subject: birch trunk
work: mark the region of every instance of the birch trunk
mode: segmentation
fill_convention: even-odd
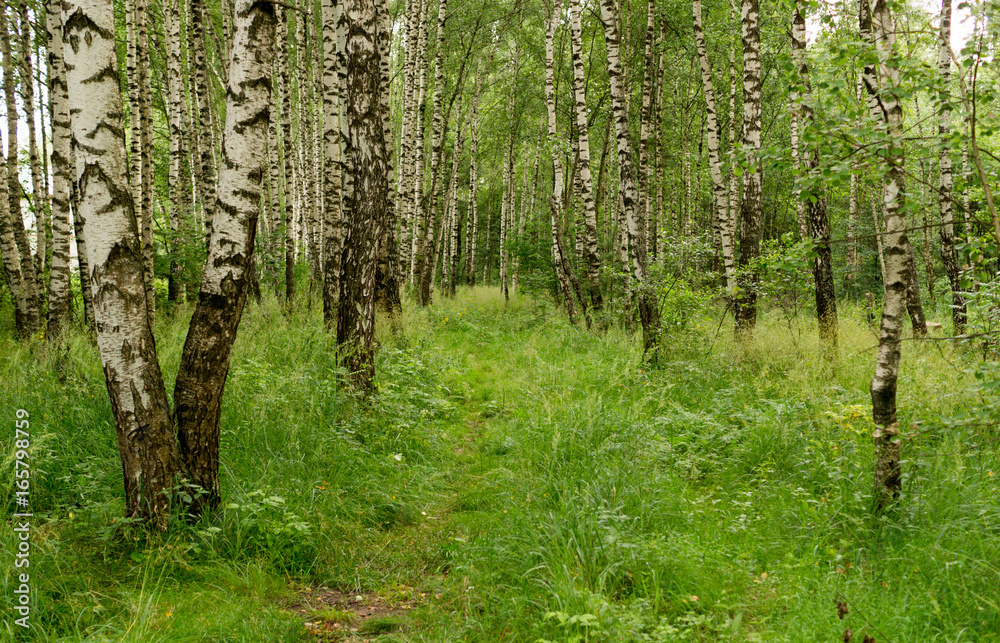
[[[323,100],[324,120],[323,144],[325,162],[324,183],[325,218],[324,233],[324,291],[323,302],[325,323],[331,331],[335,328],[337,307],[340,285],[343,225],[343,214],[341,210],[341,174],[342,170],[339,114],[341,102],[337,58],[337,37],[336,28],[343,7],[338,0],[322,0],[323,33],[323,73],[324,85]]]
[[[647,1],[647,23],[645,33],[645,46],[640,119],[638,184],[639,199],[637,213],[639,217],[638,224],[642,245],[648,249],[648,224],[652,211],[652,204],[649,186],[652,182],[652,169],[649,159],[649,139],[652,115],[652,89],[655,72],[654,67],[655,15],[656,1]],[[644,261],[648,262],[648,256]]]
[[[752,334],[756,324],[757,311],[756,304],[759,275],[749,267],[759,257],[762,219],[762,173],[761,164],[757,157],[761,148],[761,80],[759,14],[758,0],[741,0],[742,30],[744,69],[743,92],[743,145],[747,160],[747,167],[744,173],[743,199],[740,214],[740,245],[739,266],[745,276],[739,279],[739,290],[734,307],[737,334],[748,339]]]
[[[226,107],[226,123],[222,138],[222,158],[215,217],[198,300],[183,350],[174,395],[182,470],[189,483],[208,493],[196,495],[189,509],[195,516],[218,506],[221,497],[219,477],[220,412],[230,359],[253,271],[253,256],[261,199],[261,184],[267,172],[265,151],[271,113],[272,64],[274,55],[276,20],[274,4],[236,0],[233,49],[229,65]]]
[[[29,305],[27,293],[22,275],[20,257],[10,216],[10,203],[8,197],[7,166],[6,158],[4,158],[0,172],[0,200],[0,253],[2,257],[5,281],[11,293],[15,309],[15,332],[20,337],[25,338],[31,336],[25,324],[28,317]]]
[[[627,245],[623,243],[623,259],[627,254],[626,246],[631,246],[631,276],[638,294],[639,312],[643,330],[644,350],[648,352],[657,348],[659,343],[660,329],[659,311],[656,294],[646,283],[646,250],[643,237],[640,233],[636,207],[636,192],[628,113],[626,101],[626,86],[623,82],[617,24],[617,9],[613,0],[601,0],[600,7],[607,48],[609,78],[618,152],[619,181],[627,240]]]
[[[467,223],[465,272],[467,285],[475,286],[476,278],[475,273],[478,230],[478,180],[479,122],[479,102],[482,86],[489,68],[487,63],[478,76],[472,103],[470,107],[470,159],[468,204],[466,218]],[[492,61],[492,56],[488,62]]]
[[[735,285],[735,272],[733,246],[726,221],[728,204],[721,164],[719,127],[716,112],[716,105],[711,66],[708,56],[702,24],[701,0],[693,0],[694,31],[701,69],[703,89],[706,102],[706,123],[708,142],[710,170],[713,186],[713,198],[716,232],[720,240],[727,289],[731,291]]]
[[[281,135],[282,141],[281,156],[283,177],[284,229],[285,245],[284,243],[285,291],[286,305],[290,308],[294,305],[295,293],[294,267],[295,263],[295,227],[294,222],[295,176],[293,164],[292,130],[291,123],[291,86],[289,78],[287,10],[279,6],[279,24],[277,40],[280,44],[277,48],[276,55],[277,59],[278,85],[281,107]]]
[[[53,0],[46,3],[48,61],[49,65],[49,93],[52,133],[52,234],[53,248],[49,282],[47,338],[51,340],[59,337],[68,320],[70,299],[70,233],[69,229],[70,213],[70,182],[72,178],[72,170],[69,164],[71,128],[63,52],[61,7]]]
[[[48,227],[41,169],[38,151],[35,114],[34,79],[32,60],[32,28],[28,15],[27,0],[21,0],[18,6],[21,26],[20,34],[21,64],[21,93],[27,125],[29,145],[29,163],[32,191],[30,202],[34,214],[36,231],[36,249],[35,258],[37,293],[40,307],[44,302],[44,271],[47,266],[46,247],[48,246],[47,233]]]
[[[955,246],[954,217],[952,207],[953,190],[952,165],[948,141],[950,137],[950,108],[945,100],[940,100],[938,107],[938,135],[940,139],[938,199],[941,226],[940,231],[941,255],[952,293],[952,303],[953,335],[963,335],[966,321],[966,306],[961,279],[961,272]],[[951,53],[950,44],[951,32],[952,0],[942,0],[939,37],[938,67],[941,79],[942,90],[946,92],[950,81],[951,65]]]
[[[168,181],[171,198],[168,226],[171,232],[171,240],[167,250],[171,257],[169,270],[168,299],[175,302],[180,300],[182,283],[185,279],[181,265],[175,258],[180,242],[178,235],[181,229],[188,230],[191,213],[190,179],[185,146],[186,135],[183,116],[184,110],[180,17],[179,0],[169,0],[169,7],[164,8],[167,48],[168,122],[170,136]]]
[[[381,72],[379,32],[385,5],[378,0],[349,0],[344,13],[347,19],[345,106],[350,138],[351,166],[354,177],[354,191],[347,236],[345,240],[339,309],[337,341],[342,348],[343,362],[354,382],[361,390],[370,391],[374,386],[374,334],[375,320],[374,295],[376,266],[379,250],[378,246],[390,199],[389,150],[384,137],[384,118],[381,112],[386,102],[381,99]]]
[[[145,519],[153,528],[165,529],[168,516],[168,498],[176,463],[175,437],[152,332],[146,312],[141,243],[128,183],[121,107],[122,102],[115,53],[113,5],[109,0],[72,0],[63,3],[63,37],[72,128],[80,209],[86,220],[97,339],[114,416],[122,462],[127,516]]]
[[[599,311],[603,306],[603,299],[600,286],[600,255],[597,226],[596,206],[593,191],[590,158],[589,123],[587,117],[586,86],[583,59],[582,32],[580,0],[570,0],[571,47],[573,62],[573,87],[578,144],[578,171],[583,208],[584,237],[583,254],[587,269],[587,288],[593,308]]]
[[[211,93],[208,75],[208,65],[204,36],[205,7],[204,0],[190,0],[190,36],[188,40],[193,59],[193,82],[198,108],[197,120],[200,133],[199,139],[200,143],[198,172],[201,186],[200,198],[203,210],[207,244],[210,240],[216,201],[216,180],[213,156],[214,151],[212,122]]]
[[[807,193],[809,224],[816,255],[813,260],[816,309],[820,338],[826,357],[831,360],[836,358],[838,339],[838,321],[830,239],[830,231],[827,209],[826,195],[820,186],[812,189]],[[796,94],[800,102],[797,108],[806,129],[815,126],[808,66],[806,58],[806,25],[802,0],[795,0],[791,30],[793,59],[797,68],[797,81],[800,85]],[[814,144],[805,146],[805,170],[811,184],[820,185],[823,177],[817,175],[819,164],[819,147]]]
[[[852,162],[851,170],[849,192],[848,228],[847,267],[846,279],[851,283],[857,278],[859,266],[858,251],[858,245],[855,237],[856,235],[857,215],[859,211],[859,193],[858,166]],[[862,89],[862,79],[859,73],[855,92],[856,100],[860,102]],[[854,124],[856,129],[860,129],[860,119],[856,119]]]
[[[426,51],[427,43],[426,22],[429,0],[422,0],[418,28],[418,42],[416,52],[416,64],[418,68],[418,81],[414,130],[415,139],[413,152],[411,185],[412,193],[412,211],[410,250],[410,279],[419,289],[419,251],[424,235],[425,220],[422,201],[424,177],[424,151],[425,99],[427,79],[427,61]]]
[[[876,445],[875,511],[885,510],[898,496],[902,485],[899,430],[897,421],[896,394],[901,345],[902,324],[910,279],[906,248],[908,244],[904,209],[905,203],[902,109],[897,97],[898,71],[889,58],[894,54],[895,26],[885,0],[875,0],[874,11],[869,7],[868,0],[859,0],[859,19],[862,36],[870,34],[879,52],[879,58],[888,61],[881,64],[881,75],[884,85],[879,87],[866,67],[865,84],[882,117],[890,140],[885,156],[886,164],[883,192],[886,233],[885,237],[886,273],[884,306],[881,320],[878,356],[871,388]]]
[[[76,244],[84,312],[84,320],[87,326],[91,331],[95,331],[95,321],[92,289],[89,265],[89,256],[85,239],[85,217],[80,208],[79,194],[75,180],[76,172],[76,155],[73,148],[71,127],[69,167],[70,171],[70,199],[74,229],[74,240]],[[64,41],[64,64],[66,43]]]
[[[445,124],[443,110],[444,80],[445,28],[447,17],[447,0],[440,0],[437,21],[437,50],[435,60],[435,84],[432,129],[431,187],[429,203],[424,214],[425,228],[420,245],[418,264],[419,283],[418,288],[418,303],[422,306],[430,305],[432,298],[432,284],[436,267],[435,246],[435,237],[437,224],[437,204],[439,196],[443,161],[443,149]]]
[[[18,161],[18,123],[15,90],[13,59],[9,33],[17,31],[9,29],[8,14],[0,11],[0,52],[3,56],[4,90],[6,103],[7,125],[7,153],[6,164],[8,205],[11,231],[17,250],[17,257],[20,268],[20,283],[23,290],[24,302],[21,327],[23,336],[31,337],[39,329],[38,283],[22,215],[21,204],[22,189],[19,178]]]
[[[735,63],[735,56],[736,46],[730,47],[729,66],[730,92],[729,101],[729,122],[728,126],[729,156],[729,174],[728,193],[727,224],[729,231],[729,238],[735,243],[737,228],[737,222],[739,207],[739,199],[735,157],[736,147],[736,115],[737,78],[738,72]],[[729,0],[730,15],[731,21],[735,21],[736,13],[735,0]]]
[[[394,194],[389,194],[386,198],[384,216],[381,226],[381,235],[378,241],[378,257],[375,279],[375,294],[376,302],[392,319],[394,326],[396,322],[396,315],[402,312],[399,278],[399,253],[397,231],[397,217]],[[390,187],[394,185],[393,148],[393,138],[390,95],[391,91],[390,58],[392,28],[388,0],[381,0],[377,6],[378,14],[378,32],[380,79],[380,109],[383,129],[384,159],[387,182]]]
[[[565,307],[571,323],[576,323],[577,313],[570,282],[565,270],[564,253],[560,232],[561,213],[564,185],[564,174],[557,132],[556,115],[554,58],[554,38],[555,30],[560,18],[561,0],[555,0],[546,30],[545,51],[546,77],[545,86],[549,140],[552,151],[553,177],[553,190],[550,196],[550,223],[552,239],[552,255],[554,267]]]

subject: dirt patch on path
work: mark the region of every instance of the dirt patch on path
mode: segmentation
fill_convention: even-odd
[[[289,610],[301,614],[305,619],[304,627],[320,641],[360,641],[383,634],[402,630],[405,626],[407,614],[415,607],[415,600],[400,600],[392,601],[376,594],[349,593],[321,587],[307,590],[299,595],[300,601],[290,606]]]

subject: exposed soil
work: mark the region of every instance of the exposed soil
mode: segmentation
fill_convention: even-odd
[[[415,606],[414,600],[402,600],[393,602],[376,594],[347,593],[333,589],[321,587],[306,590],[299,595],[300,601],[289,607],[290,611],[302,614],[305,618],[304,626],[321,641],[359,641],[385,633],[402,629],[404,616]]]

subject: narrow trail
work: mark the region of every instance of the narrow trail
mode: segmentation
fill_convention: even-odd
[[[449,618],[469,607],[465,596],[453,592],[455,584],[466,591],[473,589],[467,578],[453,579],[452,562],[469,535],[461,519],[461,514],[478,509],[474,499],[476,486],[495,468],[495,464],[483,450],[483,438],[502,419],[497,399],[482,400],[504,389],[502,377],[510,374],[482,361],[477,350],[462,344],[445,346],[442,342],[426,353],[445,365],[461,360],[467,368],[479,374],[461,395],[452,395],[455,404],[447,421],[435,426],[444,442],[445,468],[438,472],[444,483],[432,493],[413,500],[420,508],[420,517],[413,524],[385,531],[383,550],[396,552],[397,567],[390,571],[396,580],[366,589],[319,586],[302,587],[297,593],[299,599],[287,609],[302,615],[306,629],[320,641],[362,641],[392,633],[409,641],[409,634],[417,638],[425,620],[439,621],[445,614]],[[508,351],[517,352],[522,346],[507,346]],[[451,319],[444,314],[444,324]]]

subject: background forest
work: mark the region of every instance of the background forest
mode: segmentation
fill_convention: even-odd
[[[0,165],[0,407],[18,429],[5,432],[0,497],[12,517],[0,537],[11,559],[30,550],[30,625],[17,625],[20,567],[3,576],[4,639],[50,641],[611,641],[1000,641],[1000,500],[997,414],[1000,407],[1000,224],[993,192],[1000,174],[997,5],[987,2],[748,0],[503,0],[323,0],[309,3],[242,0],[15,0],[0,13],[5,157]],[[29,550],[14,528],[26,506],[32,511]]]

